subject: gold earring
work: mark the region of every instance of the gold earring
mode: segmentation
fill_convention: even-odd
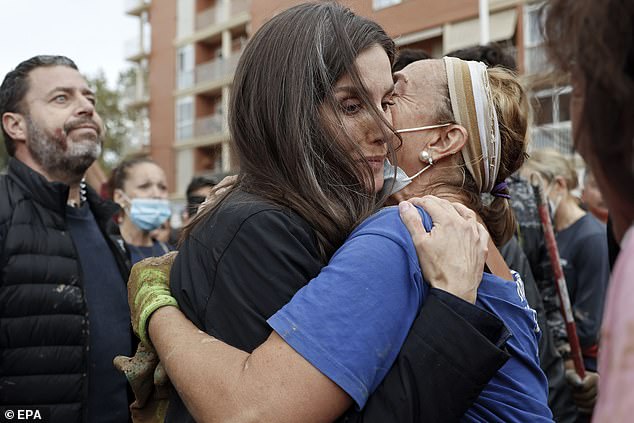
[[[424,150],[419,153],[419,159],[424,162],[426,162],[430,165],[433,165],[433,160],[431,156],[427,150]]]

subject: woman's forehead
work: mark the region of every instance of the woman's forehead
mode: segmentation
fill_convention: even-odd
[[[438,87],[446,84],[446,76],[444,68],[444,64],[442,60],[430,59],[428,60],[422,60],[411,63],[399,72],[395,73],[396,88],[395,91],[401,95],[405,94],[416,95],[428,94]]]

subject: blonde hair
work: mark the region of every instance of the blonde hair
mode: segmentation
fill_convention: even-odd
[[[579,183],[578,175],[572,161],[568,157],[557,151],[551,148],[546,148],[532,152],[526,166],[526,170],[539,173],[542,178],[550,185],[556,177],[561,177],[565,180],[568,192],[578,187]]]
[[[493,100],[498,117],[501,145],[501,155],[498,173],[495,184],[501,183],[522,167],[527,157],[526,151],[528,143],[527,131],[530,120],[530,105],[526,92],[513,72],[500,67],[494,67],[487,70]],[[485,223],[493,240],[496,245],[503,245],[511,239],[517,228],[517,222],[508,200],[501,197],[494,196],[492,202],[487,206],[483,204],[480,215]]]

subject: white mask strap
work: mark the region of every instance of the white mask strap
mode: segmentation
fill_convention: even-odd
[[[407,178],[407,181],[411,181],[417,177],[428,169],[433,165],[431,164],[430,164],[426,166],[418,172],[412,176]]]
[[[452,124],[453,123],[443,123],[445,124],[440,124],[424,126],[420,127],[409,128],[397,130],[394,132],[399,133],[404,133],[421,131],[426,130],[439,128],[448,126]]]

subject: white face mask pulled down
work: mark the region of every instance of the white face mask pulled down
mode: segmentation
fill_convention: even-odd
[[[384,164],[383,176],[384,182],[384,187],[381,193],[382,195],[386,190],[388,195],[392,195],[406,187],[417,177],[430,168],[433,164],[428,164],[419,171],[410,177],[399,167],[392,165],[386,157]],[[430,125],[426,126],[402,129],[395,131],[398,133],[405,133],[421,131],[445,127],[452,123],[446,123],[444,124]]]

